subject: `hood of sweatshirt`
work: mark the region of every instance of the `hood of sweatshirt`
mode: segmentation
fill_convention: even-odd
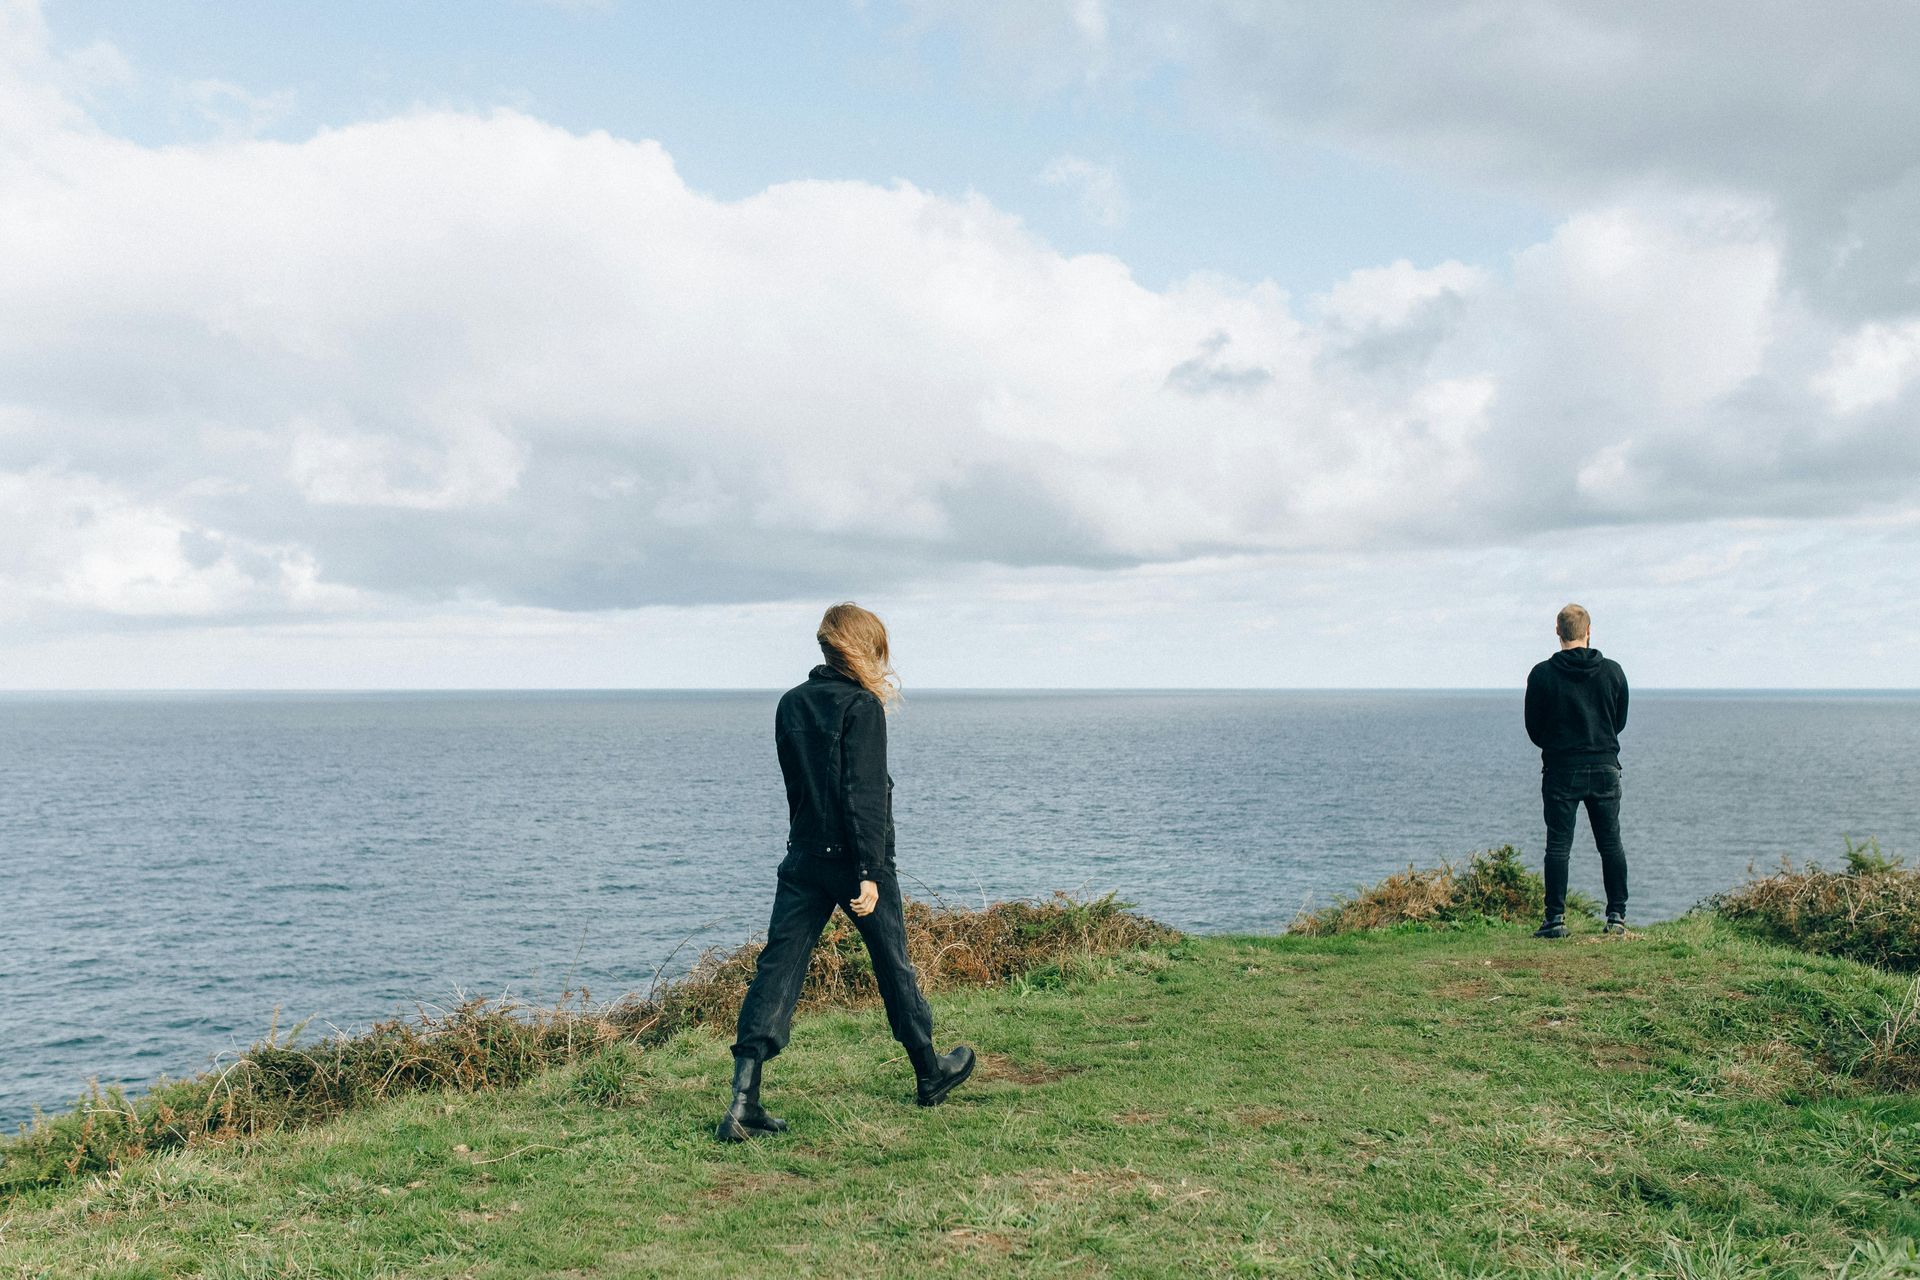
[[[1599,650],[1589,647],[1558,650],[1550,660],[1558,674],[1569,680],[1581,681],[1589,678],[1601,669],[1603,655]]]

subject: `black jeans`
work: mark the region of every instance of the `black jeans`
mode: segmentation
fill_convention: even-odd
[[[852,860],[823,858],[791,851],[779,867],[777,888],[765,945],[740,1011],[734,1053],[768,1060],[781,1052],[789,1038],[791,1021],[814,945],[836,906],[844,907],[859,891],[856,867]],[[908,959],[901,895],[894,870],[889,864],[875,874],[880,896],[874,910],[864,918],[847,913],[865,941],[894,1038],[910,1050],[932,1044],[932,1014],[918,987],[916,974]]]
[[[1546,918],[1552,919],[1564,916],[1569,870],[1569,859],[1579,807],[1584,803],[1601,860],[1608,915],[1624,917],[1628,896],[1627,865],[1620,832],[1619,812],[1622,792],[1620,768],[1614,764],[1550,769],[1542,774],[1542,794],[1547,833],[1544,870]]]

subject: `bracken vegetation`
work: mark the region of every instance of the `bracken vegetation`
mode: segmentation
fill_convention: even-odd
[[[1544,911],[1544,883],[1540,875],[1525,867],[1512,844],[1473,854],[1464,868],[1451,864],[1396,873],[1317,912],[1303,913],[1290,925],[1290,932],[1311,936],[1327,936],[1407,925],[1446,925],[1483,922],[1538,921]],[[1597,909],[1590,897],[1569,894],[1569,913],[1592,918]]]
[[[300,1044],[298,1027],[285,1036],[275,1033],[217,1069],[187,1080],[162,1082],[138,1098],[97,1084],[66,1113],[40,1120],[0,1147],[0,1196],[113,1169],[148,1153],[299,1127],[397,1097],[432,1090],[475,1092],[509,1087],[612,1046],[651,1048],[689,1028],[730,1026],[759,953],[758,943],[703,955],[687,976],[602,1008],[581,999],[551,1009],[505,1001],[471,1000],[440,1013],[383,1022],[360,1034]],[[1017,976],[1039,983],[1086,968],[1094,957],[1142,948],[1177,936],[1109,896],[1082,902],[1061,895],[1044,903],[1005,902],[975,911],[908,901],[905,911],[910,953],[925,989],[934,992],[1000,983]],[[800,1001],[802,1011],[856,1007],[877,1001],[878,994],[865,946],[847,919],[837,915],[821,938]],[[610,1106],[620,1101],[620,1074],[601,1071],[575,1083]]]
[[[1844,870],[1831,871],[1814,862],[1797,869],[1785,860],[1777,873],[1759,878],[1712,900],[1709,905],[1725,918],[1758,935],[1801,948],[1899,970],[1920,970],[1920,869],[1908,868],[1901,858],[1884,853],[1875,839],[1857,843],[1847,840]]]

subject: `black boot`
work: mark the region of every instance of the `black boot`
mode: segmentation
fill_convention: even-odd
[[[760,1059],[746,1055],[736,1055],[734,1065],[732,1103],[716,1130],[716,1139],[726,1142],[741,1142],[751,1138],[786,1131],[786,1122],[767,1113],[759,1101],[762,1064]]]
[[[909,1054],[917,1077],[917,1104],[923,1107],[935,1106],[944,1101],[949,1093],[969,1077],[975,1065],[975,1054],[968,1046],[960,1045],[946,1055],[937,1055],[931,1044],[910,1049]]]
[[[1565,938],[1569,933],[1563,916],[1554,916],[1548,918],[1534,934],[1534,938],[1553,939]]]

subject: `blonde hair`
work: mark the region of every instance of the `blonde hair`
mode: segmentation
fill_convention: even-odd
[[[815,635],[828,665],[850,678],[874,695],[889,709],[901,698],[897,676],[890,663],[887,630],[879,616],[851,602],[842,602],[827,609]]]
[[[1560,610],[1556,619],[1556,631],[1561,640],[1569,642],[1589,638],[1591,621],[1588,610],[1577,604],[1570,603]]]

